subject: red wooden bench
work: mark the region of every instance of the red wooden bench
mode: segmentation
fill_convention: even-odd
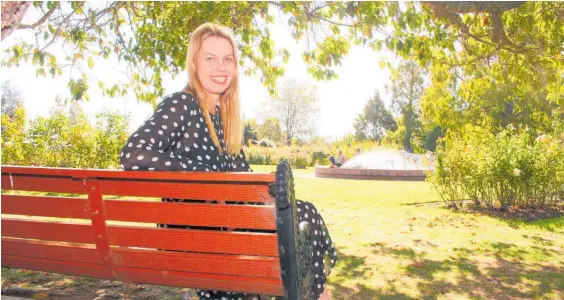
[[[308,272],[311,261],[311,245],[305,242],[310,233],[308,223],[297,223],[292,174],[287,162],[281,162],[274,174],[245,173],[143,172],[4,166],[1,171],[2,201],[2,266],[140,283],[264,294],[287,299],[311,299],[313,276]],[[136,197],[171,198],[218,201],[218,203],[176,203]],[[208,227],[205,229],[189,229],[159,228],[154,224],[172,224]],[[255,232],[217,230],[220,228],[250,229]],[[11,191],[45,192],[41,196]],[[249,202],[254,204],[233,204],[229,201]]]

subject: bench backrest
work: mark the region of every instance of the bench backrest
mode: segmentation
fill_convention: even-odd
[[[297,288],[288,288],[291,282],[296,287],[296,266],[287,260],[297,260],[290,256],[292,245],[285,247],[280,243],[290,243],[294,240],[292,219],[289,231],[279,236],[278,228],[283,221],[277,212],[275,184],[277,174],[235,173],[163,172],[129,172],[113,170],[91,170],[3,166],[1,173],[2,201],[2,265],[12,267],[132,282],[276,295],[290,297]],[[191,203],[161,202],[159,198],[170,198],[219,201],[219,203]],[[156,223],[193,226],[191,230],[170,228],[157,228]],[[194,227],[251,229],[255,232],[196,229]],[[254,204],[234,205],[232,201]],[[282,256],[282,275],[279,252]],[[158,249],[177,250],[163,252]]]

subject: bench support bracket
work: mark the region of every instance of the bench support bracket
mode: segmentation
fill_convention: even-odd
[[[109,243],[106,224],[104,203],[98,179],[94,178],[90,178],[86,181],[86,185],[91,213],[91,219],[96,237],[96,247],[106,270],[116,279],[114,280],[124,281],[124,278],[117,272]]]

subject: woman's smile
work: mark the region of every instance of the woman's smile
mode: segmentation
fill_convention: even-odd
[[[213,82],[220,84],[224,84],[226,82],[227,76],[213,76],[211,77],[210,77]]]

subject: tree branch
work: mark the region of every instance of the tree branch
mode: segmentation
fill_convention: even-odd
[[[505,12],[522,6],[525,2],[521,1],[491,2],[461,2],[457,1],[445,2],[426,1],[422,3],[431,9],[437,17],[443,17],[449,20],[451,24],[457,25],[464,34],[476,40],[486,44],[494,44],[515,46],[507,37],[504,30],[501,15]],[[458,14],[464,14],[466,13],[487,13],[491,16],[492,20],[491,38],[492,42],[486,41],[471,33],[469,27],[462,22]]]
[[[38,21],[32,24],[21,24],[16,27],[16,30],[23,29],[33,29],[38,26],[44,23],[54,12],[59,6],[59,4],[55,5],[53,5]]]
[[[463,1],[423,1],[422,3],[427,6],[434,10],[444,11],[458,14],[471,13],[477,13],[486,12],[491,14],[494,13],[502,13],[519,7],[523,5],[526,1],[490,1],[492,2],[480,1],[469,2]]]

